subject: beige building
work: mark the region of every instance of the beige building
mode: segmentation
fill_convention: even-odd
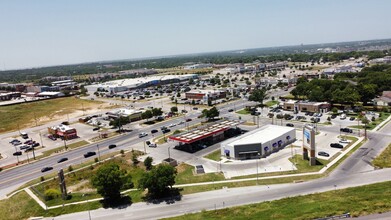
[[[329,103],[325,102],[315,102],[301,101],[289,100],[283,103],[283,109],[288,111],[301,112],[320,112],[324,113],[330,111],[331,106]]]

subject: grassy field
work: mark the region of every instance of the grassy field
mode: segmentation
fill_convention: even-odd
[[[22,129],[31,125],[35,126],[36,122],[39,125],[57,118],[64,115],[74,113],[72,112],[87,110],[94,108],[100,108],[103,102],[92,101],[88,100],[84,100],[73,97],[64,97],[66,98],[61,98],[21,104],[8,106],[0,106],[0,133],[12,131],[20,129]]]
[[[379,124],[383,121],[387,119],[390,115],[391,113],[387,113],[381,112],[381,117],[375,119],[377,120],[373,121],[370,121],[367,125],[367,130],[371,130],[373,129]],[[356,125],[350,126],[348,127],[359,129],[364,129],[364,125],[360,122],[360,125]]]
[[[328,162],[328,160],[324,160],[317,158],[317,162],[315,166],[311,166],[309,165],[309,161],[307,160],[302,159],[302,155],[295,155],[294,157],[289,159],[292,163],[296,164],[296,166],[299,172],[301,173],[312,172],[316,172],[323,168]]]
[[[180,219],[192,220],[225,219],[290,219],[313,219],[326,216],[340,215],[348,212],[353,216],[368,215],[368,214],[385,212],[391,210],[391,204],[389,198],[391,198],[391,182],[385,182],[370,185],[314,194],[309,195],[285,198],[279,200],[229,208],[213,211],[204,211],[203,212],[170,218],[168,218],[173,220]]]
[[[219,183],[217,182],[214,184],[195,186],[191,186],[183,187],[181,193],[182,194],[189,194],[208,191],[220,189],[224,188],[222,187],[232,188],[249,186],[260,185],[268,185],[286,183],[298,182],[302,182],[310,180],[319,178],[323,176],[323,175],[318,174],[320,175],[309,175],[297,177],[289,177],[279,178],[265,179],[263,180],[259,179],[257,184],[256,180],[245,181],[239,182],[223,183]]]
[[[266,102],[266,104],[269,108],[270,107],[279,103],[278,101],[274,100]]]
[[[251,113],[245,109],[243,109],[235,112],[238,114],[243,114],[246,115]]]
[[[220,161],[221,159],[221,152],[218,148],[218,150],[214,151],[211,153],[205,156],[205,158],[216,161]]]
[[[57,153],[62,151],[64,150],[64,146],[60,146],[62,147],[55,148],[50,150],[44,151],[41,157],[38,158],[45,157],[52,155],[53,153]],[[67,146],[68,150],[73,149],[75,149],[88,144],[88,142],[83,140],[83,141],[76,142],[71,144],[67,144]]]
[[[372,164],[376,167],[382,168],[386,168],[391,167],[391,143],[380,155],[373,160]]]
[[[225,179],[223,174],[219,173],[212,173],[204,174],[194,175],[193,170],[194,172],[194,167],[184,163],[183,163],[176,167],[178,172],[176,179],[176,184],[198,183],[201,182],[209,182],[223,180]]]

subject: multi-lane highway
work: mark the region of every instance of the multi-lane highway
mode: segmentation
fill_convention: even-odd
[[[0,172],[0,198],[5,196],[8,193],[15,189],[19,186],[31,180],[38,178],[43,175],[41,172],[42,167],[51,166],[57,171],[62,168],[64,169],[73,164],[79,164],[87,160],[91,160],[92,157],[86,159],[82,155],[89,151],[93,151],[97,153],[94,157],[99,157],[98,148],[101,156],[110,152],[117,152],[122,149],[126,150],[135,149],[142,151],[144,150],[142,142],[150,137],[140,138],[137,135],[142,132],[150,133],[151,129],[159,129],[160,126],[167,126],[173,123],[178,123],[184,120],[183,116],[172,120],[166,121],[156,124],[150,126],[146,126],[118,136],[96,143],[87,145],[84,147],[72,150],[59,154],[28,164],[8,170]],[[238,109],[243,107],[248,102],[241,100],[225,104],[219,107],[220,113],[223,116],[228,114],[228,110],[234,107]],[[186,118],[192,118],[192,122],[185,122],[190,126],[199,122],[203,119],[196,118],[201,114],[200,111],[193,111],[187,115]],[[57,161],[66,156],[69,160],[59,164]],[[109,144],[115,144],[119,147],[112,149],[108,149]]]

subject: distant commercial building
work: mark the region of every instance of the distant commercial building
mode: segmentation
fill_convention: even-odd
[[[221,144],[221,155],[240,160],[247,159],[253,159],[267,156],[274,152],[275,152],[294,142],[296,139],[296,132],[294,128],[274,125],[266,125],[262,127],[244,134],[235,138],[229,139]]]
[[[226,91],[218,90],[196,90],[194,91],[190,91],[185,93],[185,97],[190,100],[201,100],[205,105],[208,101],[209,100],[213,101],[215,100],[227,98],[226,97],[227,94]]]
[[[50,127],[48,128],[48,132],[54,136],[59,138],[67,140],[75,138],[77,138],[77,132],[75,128],[72,128],[66,125],[60,124],[61,125]]]
[[[39,97],[54,98],[61,97],[65,96],[65,94],[61,92],[42,92],[40,93],[39,93],[35,96]]]
[[[212,64],[192,64],[194,65],[190,65],[184,66],[185,71],[186,70],[197,69],[210,68],[214,65]]]
[[[67,88],[71,89],[73,88],[78,84],[71,79],[67,80],[57,81],[51,82],[52,86],[56,86],[60,88],[61,89],[69,89]]]
[[[0,101],[7,101],[12,99],[15,98],[21,97],[21,93],[19,92],[7,92],[5,93],[0,93]]]
[[[118,80],[109,81],[104,83],[85,86],[86,89],[91,93],[95,93],[98,89],[105,90],[111,93],[111,94],[130,90],[135,89],[168,84],[182,82],[180,81],[185,81],[190,79],[194,79],[198,78],[198,74],[189,74],[185,75],[172,75],[154,76],[139,78],[124,79]]]
[[[330,103],[324,102],[314,102],[302,101],[288,100],[283,103],[283,109],[285,110],[297,112],[319,112],[324,113],[330,111],[331,105]]]
[[[129,121],[135,121],[140,120],[142,119],[141,114],[142,116],[142,111],[138,110],[131,109],[127,109],[123,108],[124,109],[120,109],[107,112],[108,117],[114,118],[123,117],[127,117],[131,120]]]
[[[391,63],[391,56],[386,56],[386,57],[374,59],[369,61],[371,64],[380,64],[387,63]]]

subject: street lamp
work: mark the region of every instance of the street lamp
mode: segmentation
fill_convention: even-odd
[[[256,185],[258,185],[258,160],[260,156],[260,153],[257,153],[256,164],[256,169],[257,173],[256,178]]]
[[[96,145],[98,150],[98,153],[99,163],[101,159],[100,156],[100,151],[99,144]]]
[[[169,145],[168,150],[168,155],[169,163],[171,161],[170,152],[171,145],[170,147]]]

